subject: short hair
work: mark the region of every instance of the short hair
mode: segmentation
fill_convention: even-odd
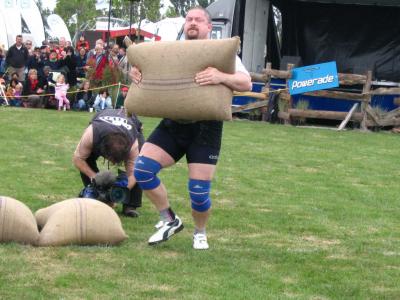
[[[199,10],[203,11],[203,12],[207,19],[208,23],[211,23],[212,21],[212,19],[210,13],[206,10],[208,9],[206,9],[201,6],[197,6],[199,5],[195,6],[194,6],[189,9],[187,13],[188,13],[193,10]]]
[[[31,68],[28,72],[28,77],[33,74],[37,75],[38,74],[37,70],[32,68],[32,70]]]
[[[110,133],[103,138],[100,142],[100,152],[103,157],[107,159],[113,163],[120,163],[128,158],[131,147],[130,142],[128,138],[125,134],[121,133]]]
[[[22,36],[23,35],[20,34],[16,35],[16,38],[22,38]]]
[[[102,88],[104,89],[100,89],[98,93],[100,95],[102,95],[104,93],[108,94],[106,95],[109,96],[109,92],[107,88]]]

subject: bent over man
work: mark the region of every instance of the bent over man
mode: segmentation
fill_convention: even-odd
[[[99,171],[96,161],[101,156],[114,164],[124,162],[127,176],[127,187],[130,191],[129,199],[129,203],[123,203],[123,215],[130,217],[137,217],[138,215],[136,208],[141,207],[142,197],[142,192],[133,175],[134,166],[134,162],[144,141],[142,133],[142,123],[134,116],[126,117],[124,109],[112,110],[114,109],[108,109],[100,112],[91,120],[90,125],[86,128],[76,149],[73,156],[73,163],[80,172],[83,184],[86,188],[91,183]]]
[[[209,249],[206,233],[206,224],[209,217],[211,206],[210,192],[212,179],[215,172],[220,150],[223,124],[221,121],[202,121],[194,122],[188,121],[184,122],[175,120],[163,119],[152,133],[143,147],[139,156],[136,160],[134,174],[138,183],[158,210],[160,215],[160,221],[156,226],[157,231],[149,238],[148,243],[154,245],[166,241],[174,234],[183,229],[182,221],[175,213],[170,206],[166,189],[157,176],[159,171],[176,163],[185,155],[188,164],[189,174],[188,187],[195,227],[193,238],[193,249]],[[238,57],[236,64],[236,72],[232,74],[226,74],[214,68],[210,67],[197,74],[194,79],[197,84],[204,85],[224,84],[232,90],[241,91],[251,90],[251,78]],[[210,16],[206,10],[200,7],[190,9],[187,14],[184,26],[185,38],[189,40],[208,38],[212,27]],[[133,81],[138,84],[141,80],[141,72],[134,66],[130,73]]]

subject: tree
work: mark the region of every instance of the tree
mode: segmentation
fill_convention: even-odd
[[[198,4],[204,8],[208,7],[210,4],[214,2],[214,0],[198,0]]]
[[[197,4],[197,1],[195,0],[170,0],[171,4],[173,4],[174,7],[177,14],[182,16],[186,15],[186,14],[189,9]]]
[[[76,14],[76,24],[71,24],[70,22],[66,22],[71,35],[74,35],[76,28],[79,28],[82,24],[86,22],[94,19],[97,15],[95,5],[95,1],[91,0],[57,0],[57,3],[54,12],[60,16],[64,21],[70,20],[72,16]]]

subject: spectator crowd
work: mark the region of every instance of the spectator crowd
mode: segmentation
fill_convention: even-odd
[[[7,104],[11,106],[37,108],[51,108],[61,110],[75,109],[80,110],[87,110],[91,108],[97,111],[113,107],[109,91],[105,88],[93,90],[95,88],[110,84],[110,80],[106,80],[105,70],[108,69],[114,82],[128,83],[129,63],[128,65],[125,48],[116,44],[106,47],[104,42],[100,38],[92,47],[82,35],[74,48],[65,38],[47,40],[43,41],[40,47],[32,45],[32,41],[28,40],[23,41],[22,35],[17,35],[14,44],[6,51],[0,44],[0,105]],[[123,103],[127,88],[122,88],[114,106],[123,106]]]

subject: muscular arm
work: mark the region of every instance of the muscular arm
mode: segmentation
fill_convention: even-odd
[[[196,74],[195,78],[195,82],[201,85],[208,85],[223,84],[233,90],[241,92],[251,90],[252,85],[251,84],[251,79],[249,75],[239,71],[233,74],[224,73],[212,67],[209,67],[203,71]]]
[[[89,166],[86,161],[86,160],[90,155],[92,151],[93,147],[93,129],[91,124],[85,131],[81,138],[80,142],[77,146],[72,159],[73,163],[77,169],[86,175],[90,178],[94,178],[96,174]]]
[[[134,144],[133,144],[128,158],[125,162],[125,167],[128,179],[128,189],[129,189],[133,188],[136,183],[135,177],[133,176],[134,166],[134,162],[136,158],[139,154],[138,143],[137,139]]]

